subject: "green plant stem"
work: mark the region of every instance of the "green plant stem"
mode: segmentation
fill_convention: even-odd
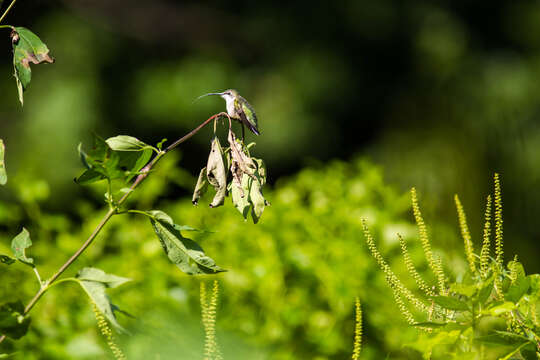
[[[100,222],[89,237],[73,255],[47,280],[44,282],[38,291],[25,308],[24,315],[30,312],[30,311],[43,295],[53,284],[64,271],[84,252],[97,236],[110,219],[118,212],[121,206],[128,198],[133,191],[148,175],[150,171],[165,154],[174,149],[194,135],[213,120],[217,120],[221,116],[225,116],[230,117],[225,113],[219,113],[210,117],[189,133],[179,139],[162,151],[159,151],[156,155],[143,169],[131,186],[130,191],[124,194],[114,206],[109,209]],[[0,335],[0,343],[5,339],[5,335]],[[14,0],[12,4],[16,1]]]
[[[12,8],[16,2],[18,0],[12,0],[12,1],[8,7],[4,12],[0,18],[0,24],[2,21],[6,16]]]

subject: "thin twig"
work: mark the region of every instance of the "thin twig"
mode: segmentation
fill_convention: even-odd
[[[0,24],[2,21],[6,16],[11,9],[14,5],[17,0],[13,0],[8,7],[4,12],[0,18]]]
[[[127,199],[133,191],[129,191],[122,196],[115,206],[111,207],[89,237],[81,246],[49,279],[44,282],[38,291],[25,308],[24,315],[30,312],[30,311],[41,297],[52,285],[58,278],[88,247],[107,223],[111,219],[113,215],[117,214],[120,207]],[[172,150],[193,136],[205,126],[213,120],[223,115],[229,116],[225,113],[220,113],[214,115],[206,120],[189,133],[176,141],[164,150],[159,152],[141,171],[141,172],[131,186],[129,190],[134,190],[148,175],[153,166],[168,152]],[[0,335],[0,343],[5,339],[6,335]]]

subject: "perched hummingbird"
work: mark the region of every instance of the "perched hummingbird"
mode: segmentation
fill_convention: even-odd
[[[233,89],[229,89],[221,93],[212,93],[204,94],[196,99],[199,99],[206,96],[213,95],[218,95],[222,97],[226,102],[226,107],[228,115],[232,118],[240,122],[244,125],[248,127],[254,134],[259,135],[257,120],[257,117],[254,110],[250,104],[243,97],[239,95],[237,91]]]

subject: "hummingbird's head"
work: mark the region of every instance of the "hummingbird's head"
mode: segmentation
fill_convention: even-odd
[[[233,99],[231,98],[235,98],[238,96],[238,92],[237,91],[233,89],[229,89],[221,93],[220,95],[223,99],[227,100],[228,98]]]
[[[234,99],[239,95],[237,91],[233,89],[230,89],[220,93],[208,93],[200,96],[194,100],[194,102],[198,100],[203,97],[214,95],[217,95],[221,97],[227,101],[230,101]]]

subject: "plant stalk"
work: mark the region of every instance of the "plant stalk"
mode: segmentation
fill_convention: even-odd
[[[2,21],[6,16],[12,8],[16,2],[18,0],[13,0],[8,7],[4,12],[0,18],[0,24]]]
[[[145,166],[130,187],[130,191],[125,193],[114,206],[109,209],[100,222],[89,237],[73,255],[47,280],[43,283],[39,290],[29,302],[24,311],[24,316],[30,311],[43,295],[52,285],[58,278],[89,246],[112,217],[117,213],[121,206],[128,198],[135,188],[140,185],[148,175],[150,171],[164,155],[192,137],[213,120],[217,120],[221,116],[225,116],[230,117],[225,113],[219,113],[210,117],[193,130],[169,146],[164,150],[157,153],[155,157]],[[7,337],[4,335],[0,335],[0,343]],[[8,8],[0,20],[1,21],[9,9]],[[13,0],[10,7],[17,1]]]

